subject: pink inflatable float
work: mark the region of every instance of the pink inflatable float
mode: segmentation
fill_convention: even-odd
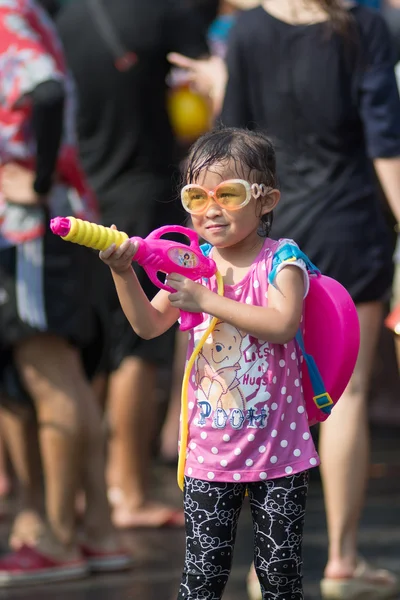
[[[304,357],[303,368],[303,386],[306,408],[310,425],[326,419],[344,391],[354,370],[359,350],[360,334],[358,316],[354,303],[348,292],[339,282],[322,274],[296,246],[287,243],[279,249],[274,258],[273,269],[269,278],[271,284],[274,280],[276,269],[280,263],[300,259],[304,260],[310,273],[310,289],[305,301],[304,332],[298,332],[296,339]]]

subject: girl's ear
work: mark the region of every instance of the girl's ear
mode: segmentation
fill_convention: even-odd
[[[272,211],[277,205],[279,201],[281,196],[280,191],[276,189],[269,190],[265,197],[261,197],[261,216],[262,216]]]

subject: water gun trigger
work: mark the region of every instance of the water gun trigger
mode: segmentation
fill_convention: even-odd
[[[155,286],[166,291],[170,293],[174,293],[176,290],[167,285],[161,280],[159,276],[160,274],[164,275],[168,275],[165,272],[161,271],[157,271],[153,268],[147,269],[145,265],[142,266],[145,270],[149,278]]]

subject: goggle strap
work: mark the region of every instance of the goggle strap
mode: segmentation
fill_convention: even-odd
[[[253,195],[255,199],[257,199],[261,196],[264,197],[267,193],[267,187],[262,182],[261,184],[253,183],[251,186],[251,190]]]

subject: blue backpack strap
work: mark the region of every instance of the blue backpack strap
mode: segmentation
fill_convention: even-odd
[[[314,395],[313,398],[315,405],[326,414],[330,414],[333,406],[333,402],[329,394],[326,390],[324,383],[314,359],[312,355],[308,354],[305,349],[303,336],[301,330],[299,329],[295,337],[297,343],[302,353],[307,366],[310,379]]]
[[[333,402],[329,394],[326,390],[324,383],[313,356],[307,353],[305,349],[304,339],[300,328],[295,337],[298,346],[302,353],[307,366],[310,379],[314,395],[313,399],[317,407],[326,414],[330,414],[333,406]],[[321,273],[317,268],[301,250],[295,244],[286,243],[277,250],[273,257],[272,268],[268,278],[269,283],[273,285],[277,274],[278,267],[283,263],[289,263],[298,260],[303,260],[309,273],[317,274]]]
[[[200,245],[200,249],[202,253],[205,257],[208,257],[211,252],[212,248],[213,248],[211,244],[207,243],[203,243],[205,244]]]

